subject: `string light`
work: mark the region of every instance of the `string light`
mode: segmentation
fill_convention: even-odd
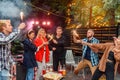
[[[29,5],[35,8],[48,13],[49,14],[50,14],[61,17],[66,18],[67,18],[67,17],[59,15],[47,10],[41,8],[34,5],[30,3],[25,2],[26,5]]]

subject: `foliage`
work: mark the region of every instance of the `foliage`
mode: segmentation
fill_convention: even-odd
[[[12,42],[12,46],[11,50],[13,54],[23,54],[23,44],[22,46],[21,41],[17,40],[15,40]]]

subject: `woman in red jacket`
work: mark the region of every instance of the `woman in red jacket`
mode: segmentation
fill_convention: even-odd
[[[39,79],[41,75],[42,69],[46,67],[45,63],[49,62],[49,53],[50,55],[48,45],[48,40],[46,38],[46,33],[44,29],[42,28],[41,27],[38,31],[37,35],[34,41],[34,43],[38,48],[37,53],[36,51],[36,56],[35,56],[38,66],[37,75],[36,76],[36,80],[40,80]]]

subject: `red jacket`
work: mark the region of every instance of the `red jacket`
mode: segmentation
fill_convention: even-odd
[[[38,50],[40,51],[37,51],[35,57],[37,61],[42,62],[43,58],[44,51],[44,47],[42,47]],[[49,62],[49,53],[50,55],[48,45],[46,45],[45,48],[46,48],[45,55],[45,61],[46,63]],[[37,47],[43,44],[43,40],[39,38],[35,38],[34,43]],[[44,42],[47,42],[47,40],[48,39],[44,38]]]

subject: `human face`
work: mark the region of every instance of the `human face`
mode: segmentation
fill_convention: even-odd
[[[62,35],[63,32],[62,29],[57,29],[56,32],[57,35]]]
[[[28,35],[29,39],[32,39],[30,40],[34,39],[35,35],[35,33],[33,32],[29,34]]]
[[[10,22],[6,22],[6,26],[4,28],[3,26],[3,31],[5,31],[7,33],[11,33],[13,28]]]
[[[40,29],[39,32],[39,36],[44,37],[46,37],[46,33],[44,29]]]
[[[87,33],[87,38],[89,38],[93,37],[94,33],[92,30],[88,30]]]

